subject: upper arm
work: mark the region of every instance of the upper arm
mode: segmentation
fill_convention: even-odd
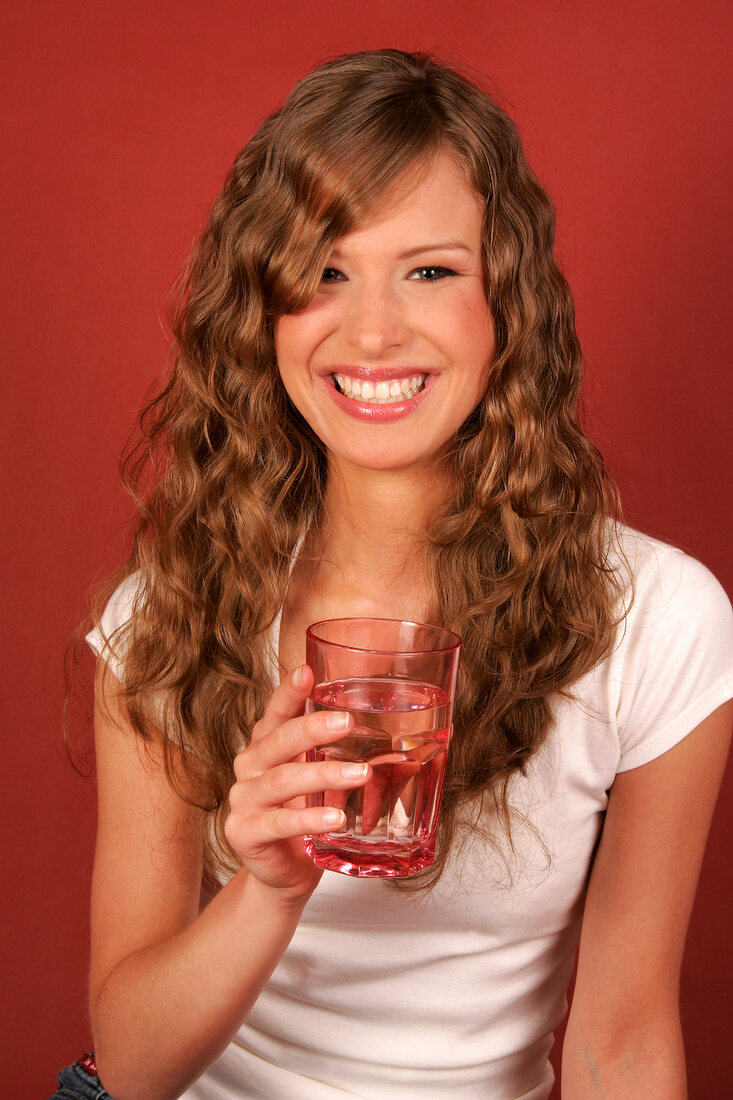
[[[589,885],[582,930],[576,983],[570,1020],[573,1026],[600,1033],[639,1025],[646,1011],[662,1020],[666,1008],[676,1021],[678,980],[686,932],[709,827],[728,752],[733,721],[733,700],[719,707],[673,748],[649,763],[619,774],[610,792],[608,810]]]
[[[116,681],[100,660],[95,693],[95,735],[98,800],[98,822],[92,887],[90,999],[93,1014],[96,998],[108,974],[124,958],[140,948],[164,940],[192,922],[198,914],[202,868],[203,814],[175,793],[166,778],[159,747],[148,752],[122,717],[115,695]]]

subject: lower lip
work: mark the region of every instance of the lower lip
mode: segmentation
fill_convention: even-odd
[[[330,397],[340,409],[355,419],[372,423],[389,423],[405,418],[417,410],[427,397],[434,383],[436,376],[428,374],[422,390],[415,396],[403,401],[386,404],[379,404],[359,401],[345,396],[338,390],[330,375],[324,377],[324,381]]]

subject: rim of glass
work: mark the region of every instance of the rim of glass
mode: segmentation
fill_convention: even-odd
[[[419,656],[449,652],[460,647],[462,643],[459,635],[447,628],[415,621],[366,616],[348,616],[322,620],[309,625],[306,630],[306,637],[323,644],[346,650],[362,653],[387,654],[397,654],[409,656]],[[316,632],[318,628],[333,623],[344,623],[347,622],[372,623],[398,623],[443,633],[454,640],[450,644],[428,649],[403,650],[397,649],[376,649],[363,646],[349,645],[322,637]]]

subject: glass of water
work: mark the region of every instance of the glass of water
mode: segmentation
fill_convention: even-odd
[[[306,849],[317,866],[359,877],[391,877],[411,875],[433,863],[441,797],[452,728],[452,716],[461,640],[457,634],[443,628],[400,620],[372,618],[347,618],[322,621],[306,629],[306,659],[314,674],[314,686],[306,705],[307,712],[327,710],[351,712],[355,724],[346,738],[310,751],[307,759],[368,763],[372,771],[366,785],[351,790],[327,791],[308,797],[308,805],[342,808],[347,818],[343,828],[305,837]]]

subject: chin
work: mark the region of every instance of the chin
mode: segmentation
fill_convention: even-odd
[[[383,447],[371,453],[360,452],[356,453],[341,452],[341,453],[331,452],[332,458],[337,462],[344,462],[354,468],[378,472],[401,472],[411,470],[430,469],[434,461],[434,454],[416,453],[397,453],[385,443]]]

